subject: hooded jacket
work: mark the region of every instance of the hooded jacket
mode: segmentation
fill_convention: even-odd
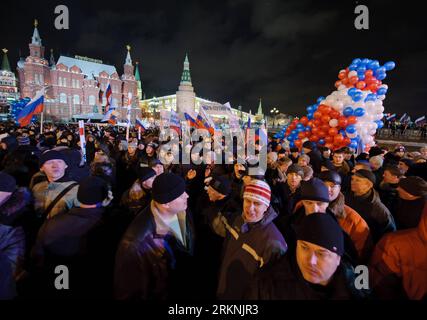
[[[370,274],[374,290],[377,296],[384,299],[393,299],[405,297],[418,300],[427,299],[427,208],[425,207],[422,214],[421,220],[416,228],[408,229],[385,235],[376,246],[370,262]]]

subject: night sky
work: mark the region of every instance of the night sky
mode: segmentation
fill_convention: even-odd
[[[20,53],[25,57],[29,54],[28,47],[32,35],[34,18],[39,19],[39,31],[48,59],[50,48],[54,49],[56,61],[60,54],[73,56],[77,54],[102,60],[106,63],[115,65],[121,76],[126,53],[125,44],[131,44],[133,61],[139,61],[143,88],[147,97],[174,94],[179,84],[185,52],[189,54],[192,80],[197,96],[224,103],[229,101],[233,107],[243,105],[243,110],[256,112],[260,96],[263,100],[264,113],[277,106],[284,113],[303,115],[308,105],[315,103],[319,96],[326,96],[333,91],[339,70],[349,65],[355,57],[378,59],[381,64],[391,60],[398,65],[383,82],[390,86],[385,103],[386,112],[402,114],[407,111],[413,118],[425,114],[427,95],[427,13],[422,9],[419,1],[400,1],[400,5],[387,1],[314,1],[306,0],[290,1],[270,0],[246,1],[240,0],[216,1],[132,1],[122,0],[111,3],[104,1],[33,1],[28,3],[10,0],[2,3],[1,35],[0,48],[9,48],[9,58],[14,70]],[[370,13],[370,30],[356,30],[354,26],[354,8],[359,4],[367,5]],[[54,8],[61,4],[67,5],[70,13],[70,30],[56,30]]]

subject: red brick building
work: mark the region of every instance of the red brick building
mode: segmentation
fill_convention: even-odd
[[[45,99],[45,119],[50,119],[56,121],[68,121],[79,118],[101,119],[105,104],[105,96],[100,102],[99,95],[100,90],[105,91],[109,82],[112,89],[112,105],[118,107],[121,117],[125,119],[126,111],[123,107],[128,105],[128,92],[132,93],[133,98],[132,105],[132,118],[140,114],[138,91],[138,83],[135,79],[134,68],[130,54],[130,47],[127,45],[127,54],[124,66],[124,72],[120,78],[115,66],[103,64],[102,61],[78,56],[73,57],[60,56],[56,63],[52,51],[49,61],[44,57],[45,51],[37,27],[36,20],[31,43],[29,45],[30,55],[25,59],[18,61],[17,68],[21,97],[33,97],[37,91],[43,86],[47,87]]]

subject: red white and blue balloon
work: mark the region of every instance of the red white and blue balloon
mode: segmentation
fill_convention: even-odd
[[[382,82],[387,77],[387,71],[395,69],[395,63],[390,61],[381,66],[377,60],[356,58],[347,68],[340,71],[338,75],[339,80],[335,82],[336,90],[326,97],[319,97],[316,103],[307,107],[307,115],[295,120],[282,130],[282,135],[290,142],[290,146],[300,148],[305,141],[309,140],[334,150],[347,146],[355,149],[359,146],[370,147],[375,145],[374,138],[376,130],[383,127],[384,107],[383,102],[386,96],[388,86]]]

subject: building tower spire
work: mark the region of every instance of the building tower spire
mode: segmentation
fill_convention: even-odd
[[[137,81],[137,88],[139,100],[143,98],[142,91],[142,87],[140,75],[139,70],[139,62],[136,62],[135,71],[135,81]]]
[[[1,68],[1,70],[7,71],[11,71],[9,61],[7,55],[8,50],[5,47],[3,50],[2,48],[3,54],[3,58]]]
[[[257,115],[261,115],[263,114],[262,107],[262,100],[260,97],[259,101],[259,105],[258,108]]]
[[[184,62],[184,67],[182,75],[180,84],[183,85],[192,85],[190,71],[190,66],[188,58],[188,55],[186,54]]]
[[[38,45],[38,46],[42,46],[41,39],[37,28],[38,24],[38,20],[36,18],[34,21],[34,29],[33,33],[32,40],[31,44]]]
[[[132,65],[132,60],[130,54],[131,46],[129,45],[126,46],[127,50],[127,54],[125,62],[125,65]]]
[[[49,61],[50,67],[54,68],[56,64],[53,52],[53,49],[51,49],[50,52],[50,54],[51,52]]]

